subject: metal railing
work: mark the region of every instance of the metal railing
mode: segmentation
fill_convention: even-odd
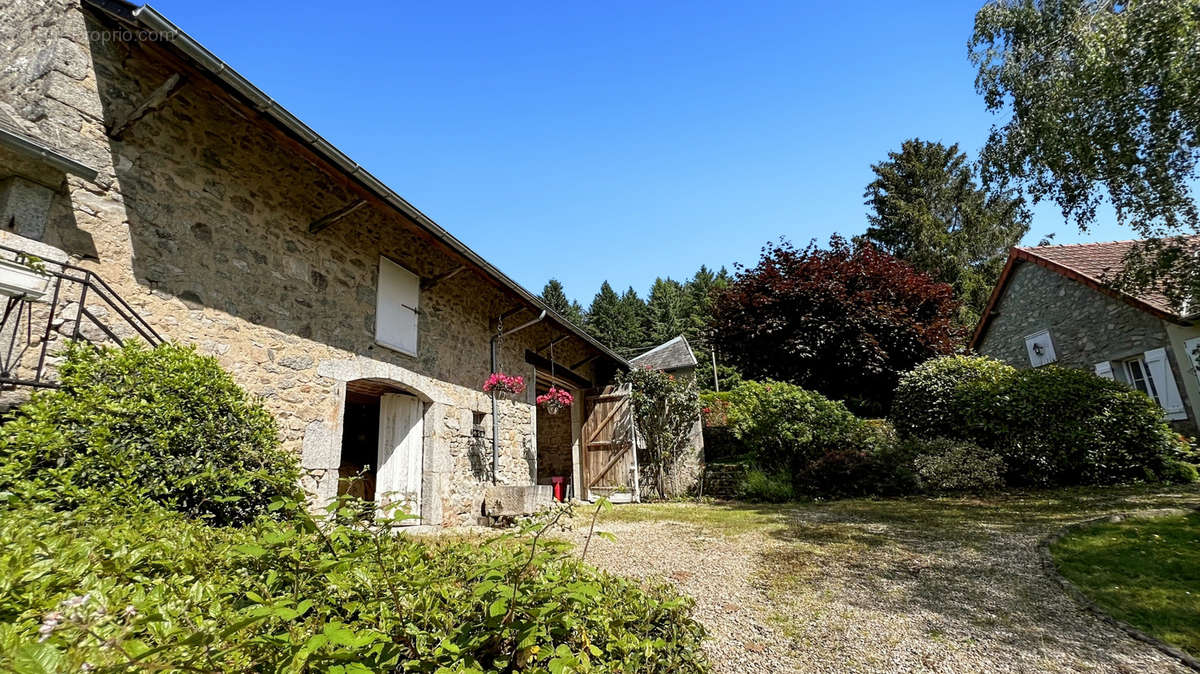
[[[59,385],[47,368],[50,343],[60,337],[98,344],[111,341],[119,345],[128,339],[141,339],[153,347],[165,341],[110,285],[92,271],[66,263],[40,260],[28,252],[0,244],[0,265],[18,264],[46,280],[43,290],[24,293],[0,282],[0,292],[7,296],[0,322],[0,389],[10,389],[20,386],[55,388]]]

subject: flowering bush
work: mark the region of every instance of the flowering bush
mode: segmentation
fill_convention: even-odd
[[[523,377],[515,375],[508,375],[501,372],[491,374],[483,386],[483,391],[488,393],[493,392],[511,394],[515,395],[522,393],[526,390],[526,385]]]
[[[571,393],[565,390],[552,386],[546,394],[538,396],[536,400],[537,404],[542,405],[551,414],[556,414],[562,409],[570,406],[573,402],[573,397]]]

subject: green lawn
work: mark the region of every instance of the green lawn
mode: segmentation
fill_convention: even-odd
[[[1191,514],[1144,519],[1135,518],[1113,523],[1103,523],[1073,532],[1053,546],[1052,551],[1060,571],[1108,613],[1194,655],[1200,656],[1200,512]]]

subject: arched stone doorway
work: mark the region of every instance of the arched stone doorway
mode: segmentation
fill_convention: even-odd
[[[423,462],[425,446],[424,420],[425,404],[419,396],[394,382],[382,379],[358,379],[346,383],[338,474],[338,495],[348,494],[376,503],[391,514],[399,514],[398,509],[409,515],[421,516]]]

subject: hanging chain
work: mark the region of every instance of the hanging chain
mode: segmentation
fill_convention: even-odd
[[[551,375],[552,380],[553,380],[555,376],[555,371],[554,348],[554,342],[551,340],[550,347]],[[554,382],[552,381],[551,383],[553,386]]]
[[[503,313],[497,319],[496,353],[496,372],[504,372],[501,360],[502,359],[503,347],[502,341],[503,335]]]

